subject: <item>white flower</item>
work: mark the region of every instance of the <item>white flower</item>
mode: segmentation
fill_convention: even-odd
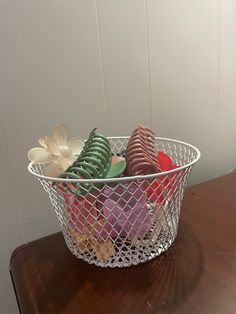
[[[39,142],[42,148],[39,147],[33,148],[28,152],[28,158],[33,162],[39,164],[47,164],[44,173],[47,176],[56,177],[63,173],[77,158],[81,152],[84,146],[84,142],[81,138],[77,137],[73,137],[68,141],[67,131],[65,127],[62,123],[56,124],[56,126],[51,136],[45,136],[44,138],[40,138]]]

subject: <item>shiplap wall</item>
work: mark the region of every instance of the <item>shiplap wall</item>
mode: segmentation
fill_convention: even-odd
[[[57,223],[46,195],[41,191],[40,187],[27,172],[27,151],[35,145],[39,136],[49,134],[56,122],[62,121],[69,127],[71,134],[85,137],[96,124],[105,135],[128,135],[139,122],[152,127],[159,136],[175,138],[187,141],[199,147],[202,152],[202,158],[192,175],[191,183],[199,182],[224,173],[236,166],[235,122],[236,110],[236,0],[230,0],[177,0],[35,0],[0,0],[0,7],[0,160],[1,186],[0,195],[0,314],[17,313],[8,270],[9,256],[14,247],[20,244],[57,230]]]

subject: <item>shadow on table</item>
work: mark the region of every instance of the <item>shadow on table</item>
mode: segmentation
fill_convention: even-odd
[[[178,236],[175,242],[168,251],[150,262],[136,266],[120,269],[99,268],[73,258],[73,262],[68,263],[67,261],[62,265],[56,265],[51,270],[50,278],[47,284],[47,293],[42,293],[38,299],[38,304],[50,303],[55,313],[65,307],[70,308],[78,307],[82,313],[111,313],[143,313],[157,311],[164,312],[178,308],[185,299],[191,293],[198,282],[201,276],[203,265],[203,257],[198,240],[189,225],[180,221]]]

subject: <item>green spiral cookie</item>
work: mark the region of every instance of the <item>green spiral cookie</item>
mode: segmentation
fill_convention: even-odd
[[[80,155],[78,157],[76,161],[60,176],[61,178],[80,179],[100,179],[105,178],[110,169],[111,163],[111,157],[112,157],[110,144],[106,137],[102,135],[96,133],[97,128],[94,128],[91,132]],[[72,183],[74,189],[66,185],[68,190],[73,193],[86,194],[91,187],[91,183],[82,183],[78,184]]]

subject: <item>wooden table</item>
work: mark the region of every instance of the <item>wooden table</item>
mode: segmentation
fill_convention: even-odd
[[[72,256],[65,244],[61,232],[19,247],[13,253],[11,258],[10,267],[12,277],[21,312],[29,314],[37,313],[50,314],[54,313],[73,314],[95,313],[104,314],[109,313],[116,314],[120,313],[135,314],[147,313],[204,314],[236,314],[236,174],[231,174],[190,188],[186,190],[179,229],[178,236],[174,244],[167,253],[154,260],[144,264],[123,269],[104,269],[89,265]]]

